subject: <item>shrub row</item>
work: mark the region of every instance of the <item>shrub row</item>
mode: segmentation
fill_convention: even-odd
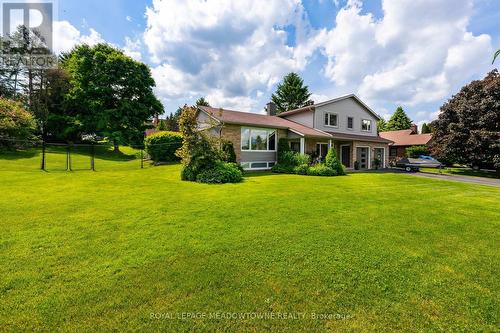
[[[344,175],[345,171],[343,166],[338,159],[334,149],[330,149],[325,159],[325,163],[322,163],[310,166],[310,156],[306,154],[300,154],[289,150],[280,141],[280,147],[284,147],[278,154],[278,163],[273,166],[272,171],[278,173],[283,173],[304,175],[317,176],[331,176]]]
[[[171,162],[178,161],[181,159],[174,153],[182,146],[183,137],[180,133],[176,132],[164,131],[160,131],[162,132],[157,132],[147,137],[144,142],[146,151],[150,157],[155,163],[162,162]]]

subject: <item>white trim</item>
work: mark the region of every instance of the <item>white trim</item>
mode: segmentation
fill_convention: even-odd
[[[340,161],[342,164],[343,158],[342,147],[346,146],[351,148],[352,146],[352,144],[341,144],[340,147]],[[349,162],[350,166],[349,167],[345,166],[347,168],[352,169],[353,167],[351,162],[352,152],[350,148],[350,153]]]
[[[386,168],[386,159],[387,155],[385,154],[387,154],[386,147],[375,146],[374,149],[374,150],[377,149],[383,149],[384,153],[383,159],[382,164],[383,162],[383,168]]]
[[[306,136],[304,134],[290,128],[290,129],[287,130],[291,130],[289,131],[293,132],[301,136]]]
[[[306,138],[302,137],[300,139],[300,154],[304,154],[305,152],[305,139]]]
[[[326,111],[323,115],[323,122],[325,127],[338,128],[339,128],[339,118],[338,113]],[[330,125],[330,115],[335,115],[336,117],[336,119],[337,125]],[[326,124],[324,123],[325,119],[325,115],[328,115],[328,124]]]
[[[357,156],[358,156],[357,152],[357,148],[367,148],[368,150],[368,165],[367,170],[371,169],[371,147],[369,146],[358,146],[357,144],[356,149],[356,159],[357,161]]]
[[[239,162],[241,166],[246,163],[249,163],[250,167],[251,168],[244,168],[244,170],[255,171],[264,170],[268,170],[272,168],[273,167],[268,165],[271,163],[277,164],[276,163],[278,162],[274,161],[247,161],[243,162]],[[267,163],[267,167],[256,168],[252,168],[252,163]]]
[[[370,132],[371,134],[372,130],[372,120],[368,119],[363,119],[362,117],[360,125],[360,131],[365,132]],[[363,121],[369,121],[370,123],[370,129],[368,130],[363,130]]]
[[[274,128],[263,128],[247,126],[241,126],[240,129],[240,151],[243,152],[276,152],[277,150],[278,136],[278,129]],[[267,148],[271,148],[269,146],[269,133],[273,131],[274,131],[275,137],[275,141],[274,148],[273,150],[269,149],[265,150],[257,150],[251,149],[251,146],[252,130],[266,131],[267,133],[267,138],[266,142],[267,144]],[[248,145],[249,143],[249,149],[243,149],[242,137],[242,133],[244,129],[248,129],[250,133]]]

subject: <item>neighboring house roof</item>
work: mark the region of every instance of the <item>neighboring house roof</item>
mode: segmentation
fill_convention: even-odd
[[[307,137],[311,137],[332,138],[332,135],[323,131],[308,127],[292,121],[274,116],[230,110],[219,108],[215,108],[202,106],[198,106],[198,108],[206,113],[217,121],[228,124],[233,124],[257,126],[269,128],[276,128],[287,129],[299,135]]]
[[[408,129],[409,130],[403,130],[383,132],[379,133],[380,137],[393,141],[393,146],[403,146],[422,145],[427,145],[432,138],[432,134],[414,134],[412,130]]]
[[[321,106],[326,105],[350,98],[354,99],[357,102],[363,107],[378,120],[382,118],[377,114],[368,106],[360,99],[354,94],[347,95],[336,98],[319,103],[292,110],[280,113],[276,116],[282,117],[297,113],[303,112],[314,111],[316,107],[320,107]]]

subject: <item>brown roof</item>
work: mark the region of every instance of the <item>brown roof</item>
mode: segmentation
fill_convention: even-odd
[[[274,116],[253,113],[247,112],[243,112],[218,108],[199,106],[198,108],[211,115],[215,119],[224,123],[248,125],[264,127],[288,129],[300,135],[308,137],[315,137],[332,138],[331,134],[309,127],[308,127],[292,121]]]
[[[329,132],[333,137],[334,139],[341,140],[351,140],[362,141],[371,142],[388,143],[392,143],[392,141],[378,136],[359,135],[353,134],[347,134],[341,133]]]
[[[380,132],[379,135],[383,138],[393,141],[393,146],[403,146],[422,145],[426,145],[432,139],[432,134],[411,134],[413,133],[411,129],[406,130],[392,131],[384,132]]]

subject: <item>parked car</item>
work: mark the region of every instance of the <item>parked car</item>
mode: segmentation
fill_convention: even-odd
[[[442,163],[430,156],[421,155],[417,158],[410,158],[406,157],[401,159],[396,162],[396,167],[403,168],[408,172],[414,171],[418,171],[420,167],[431,168],[438,168],[442,167]]]

